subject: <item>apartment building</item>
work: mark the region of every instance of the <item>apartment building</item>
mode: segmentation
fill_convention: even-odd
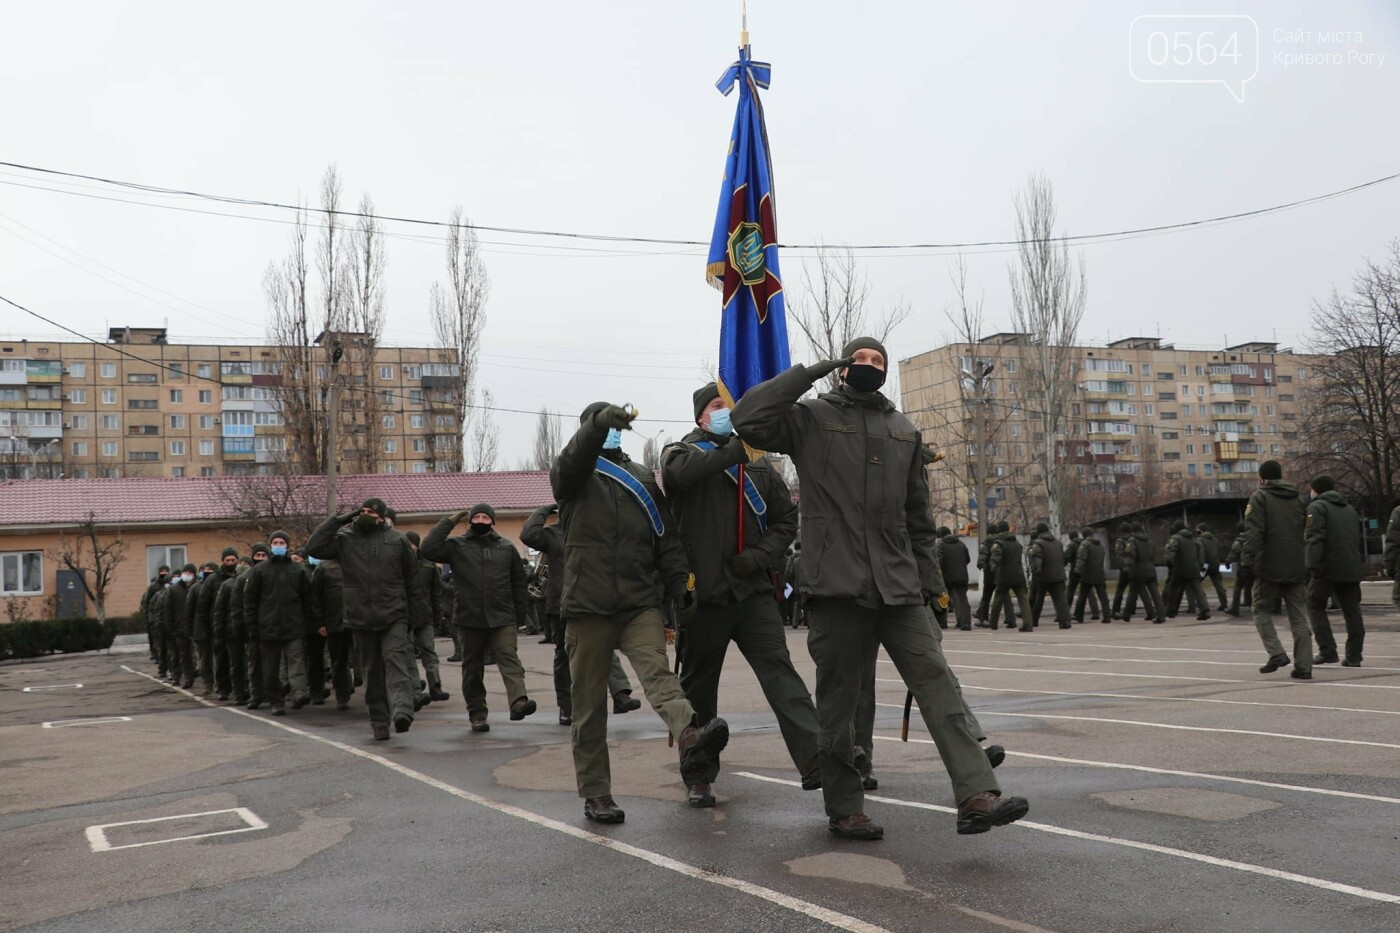
[[[1309,357],[1267,342],[1246,343],[1219,350],[1181,349],[1144,336],[1073,349],[1073,390],[1068,407],[1068,430],[1052,440],[1053,457],[1071,470],[1065,496],[1065,519],[1080,522],[1128,512],[1178,498],[1248,495],[1262,460],[1287,458],[1296,444],[1301,401],[1308,391]],[[977,342],[945,345],[900,362],[901,407],[920,427],[926,441],[946,456],[929,472],[935,505],[958,524],[977,520],[975,488],[979,450],[983,453],[987,482],[987,520],[1008,520],[1020,528],[1045,516],[1047,498],[1043,486],[1047,449],[1033,392],[1027,390],[1027,361],[1035,350],[1024,334],[1000,333]]]
[[[0,478],[171,477],[265,473],[289,455],[281,394],[292,382],[284,382],[282,355],[275,347],[231,344],[170,344],[165,328],[111,328],[107,342],[0,340]],[[458,373],[455,353],[427,348],[375,347],[371,364],[351,375],[342,371],[342,469],[348,459],[382,473],[423,473],[446,470],[460,441],[460,427],[454,413],[434,401]],[[304,390],[317,393],[327,384],[328,360],[294,379]],[[374,431],[365,431],[367,401],[375,423]]]

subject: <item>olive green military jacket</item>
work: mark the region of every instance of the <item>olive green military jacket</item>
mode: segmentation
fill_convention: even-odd
[[[1283,583],[1302,583],[1307,579],[1304,555],[1304,533],[1306,509],[1295,485],[1272,479],[1263,483],[1250,497],[1246,510],[1246,538],[1242,553],[1242,563],[1251,568],[1258,578]]]
[[[1333,582],[1358,582],[1364,577],[1363,568],[1361,532],[1358,515],[1339,492],[1333,490],[1314,497],[1307,507],[1305,531],[1305,562],[1307,570]]]

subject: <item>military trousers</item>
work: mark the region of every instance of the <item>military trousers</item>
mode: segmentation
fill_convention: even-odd
[[[1129,571],[1121,568],[1119,571],[1113,599],[1111,617],[1122,617],[1123,604],[1130,588]]]
[[[304,642],[302,638],[260,642],[261,666],[264,677],[263,692],[265,698],[273,709],[284,709],[286,699],[283,691],[282,662],[286,661],[293,702],[306,703],[310,698],[306,671]]]
[[[983,571],[979,586],[979,604],[975,614],[980,623],[986,623],[988,619],[988,614],[995,585],[989,579],[990,573]]]
[[[730,605],[701,604],[685,626],[680,683],[696,713],[697,724],[702,726],[718,715],[718,689],[725,656],[731,643],[737,647],[752,669],[775,716],[787,750],[799,772],[806,770],[817,755],[817,714],[808,688],[793,666],[779,609],[770,592],[762,592]]]
[[[1214,589],[1217,597],[1220,610],[1224,611],[1229,602],[1229,597],[1224,587],[1222,575],[1218,565],[1207,569],[1206,574]],[[1204,602],[1202,611],[1206,611],[1208,607],[1208,602]]]
[[[214,653],[211,639],[199,639],[193,641],[197,672],[203,684],[203,691],[206,695],[212,693],[215,687],[214,666]]]
[[[485,719],[489,714],[484,676],[485,659],[488,649],[493,653],[497,669],[502,677],[510,706],[527,697],[523,666],[518,656],[518,633],[514,624],[492,628],[457,626],[462,647],[461,676],[462,691],[470,719],[474,721]],[[415,671],[414,682],[418,679]]]
[[[426,682],[430,691],[441,688],[440,664],[435,645],[436,634],[430,621],[416,625],[411,632],[414,648],[417,658],[423,665]]]
[[[1256,628],[1270,657],[1287,654],[1279,639],[1271,612],[1277,600],[1282,599],[1288,618],[1293,639],[1293,668],[1298,671],[1311,671],[1313,662],[1312,635],[1307,613],[1306,586],[1302,583],[1286,583],[1259,577],[1254,581],[1253,592],[1254,601],[1252,609]]]
[[[561,714],[572,716],[572,681],[566,642],[567,622],[554,614],[548,614],[545,618],[554,637],[554,647],[553,672],[557,704]],[[632,686],[615,651],[609,668],[608,685],[609,695],[616,699],[619,694],[631,694]]]
[[[969,630],[971,626],[971,610],[967,595],[968,589],[968,583],[947,584],[950,603],[950,609],[953,613],[957,628],[963,630]]]
[[[1049,594],[1055,613],[1055,619],[1057,623],[1068,625],[1070,620],[1070,612],[1066,597],[1066,585],[1064,581],[1037,582],[1036,597],[1033,601],[1031,618],[1038,625],[1044,606],[1045,598]]]
[[[990,622],[995,627],[1002,607],[1006,606],[1008,626],[1014,622],[1015,614],[1012,610],[1012,601],[1014,600],[1021,616],[1021,630],[1029,630],[1033,627],[1034,619],[1031,610],[1026,583],[1019,584],[998,584],[993,597],[990,613]]]
[[[168,636],[171,643],[170,675],[174,678],[179,679],[187,687],[192,683],[197,673],[197,668],[194,650],[194,643],[187,632],[175,631]]]
[[[225,697],[233,693],[233,684],[228,643],[226,637],[216,634],[210,642],[213,659],[214,686],[218,694]]]
[[[1073,614],[1073,621],[1081,623],[1084,621],[1084,612],[1086,601],[1090,603],[1095,613],[1099,611],[1096,607],[1102,606],[1105,613],[1111,610],[1111,605],[1108,600],[1104,581],[1093,583],[1081,580],[1079,584],[1079,591]]]
[[[328,686],[333,692],[338,702],[347,702],[353,692],[350,657],[354,650],[353,635],[347,631],[329,633],[324,637],[317,632],[307,635],[306,642],[308,688],[313,700],[324,699],[329,695]],[[329,668],[326,664],[329,655]]]
[[[1209,605],[1199,576],[1193,573],[1182,577],[1173,573],[1168,576],[1164,598],[1168,616],[1175,616],[1179,611],[1183,595],[1187,596],[1188,610],[1194,611],[1199,615],[1209,615]]]
[[[854,720],[854,744],[864,750],[870,760],[874,760],[873,732],[877,707],[875,688],[879,680],[878,661],[879,643],[873,640],[865,649],[862,686]],[[976,739],[980,742],[986,740],[986,733],[964,699],[957,677],[949,670],[965,715]],[[935,640],[941,644],[943,637],[942,630],[934,626],[933,633]]]
[[[1238,615],[1242,604],[1246,607],[1252,607],[1254,576],[1253,571],[1247,568],[1236,565],[1236,576],[1231,603],[1231,614]]]
[[[388,726],[391,720],[406,716],[411,722],[414,712],[414,699],[417,680],[407,623],[397,622],[382,630],[353,630],[354,645],[364,673],[365,696],[372,726]]]
[[[255,641],[245,641],[250,699],[260,704],[271,700],[272,696],[266,695],[264,682],[262,656],[259,642]],[[277,693],[280,697],[280,684]]]
[[[167,677],[170,671],[170,654],[171,642],[167,632],[158,625],[153,627],[152,632],[154,640],[152,644],[160,677]]]
[[[883,646],[900,677],[918,701],[920,712],[952,782],[955,801],[959,803],[983,791],[999,791],[999,786],[967,716],[955,680],[947,664],[925,607],[919,605],[863,607],[849,600],[810,600],[807,607],[810,621],[808,647],[816,666],[816,705],[820,729],[818,743],[825,809],[828,817],[841,818],[864,811],[864,791],[853,761],[855,719],[871,644]]]
[[[1164,619],[1165,611],[1157,580],[1155,576],[1147,580],[1134,581],[1129,584],[1129,595],[1126,611],[1122,616],[1124,622],[1132,617],[1140,600],[1143,605],[1144,617],[1150,621],[1160,621]]]
[[[241,704],[250,700],[253,695],[252,691],[255,687],[257,695],[261,697],[261,685],[250,684],[249,675],[248,643],[241,632],[229,634],[225,643],[229,658],[230,679],[235,701]]]
[[[607,744],[608,694],[606,690],[613,651],[622,651],[639,678],[644,696],[678,741],[685,728],[696,723],[695,713],[668,661],[662,617],[658,609],[652,608],[638,612],[611,616],[585,615],[566,618],[565,638],[570,664],[573,712],[572,743],[578,793],[583,799],[611,794],[610,762]]]
[[[1361,595],[1359,582],[1335,582],[1316,575],[1309,581],[1307,595],[1310,626],[1316,641],[1318,653],[1337,654],[1337,643],[1328,618],[1327,609],[1329,599],[1335,597],[1343,616],[1347,634],[1344,658],[1351,660],[1362,661],[1365,630],[1360,607]]]

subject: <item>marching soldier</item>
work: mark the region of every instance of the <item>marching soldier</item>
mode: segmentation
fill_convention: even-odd
[[[882,839],[884,830],[863,814],[864,794],[850,739],[863,680],[864,647],[874,640],[881,643],[914,696],[953,783],[959,834],[979,833],[1018,820],[1029,811],[1024,798],[1002,797],[992,767],[974,735],[927,612],[937,587],[933,551],[935,535],[918,429],[881,394],[888,356],[880,342],[862,337],[845,346],[842,359],[795,367],[749,390],[734,409],[733,422],[748,444],[792,456],[802,479],[803,584],[810,626],[809,649],[817,666],[817,703],[822,787],[830,832],[843,838]],[[840,370],[841,386],[812,400],[801,400],[819,379]]]
[[[308,636],[308,682],[314,704],[323,703],[328,695],[327,686],[334,692],[339,712],[347,709],[354,690],[349,657],[354,653],[353,636],[344,626],[343,583],[339,562],[332,560],[320,560],[308,555],[307,562],[312,567],[311,586],[312,600],[316,607],[315,615],[319,624],[313,636]],[[327,654],[329,658],[329,674],[326,665]]]
[[[947,528],[942,526],[937,547],[937,559],[953,609],[957,629],[967,631],[971,629],[971,613],[967,595],[969,583],[968,565],[971,560],[967,545]]]
[[[189,622],[186,612],[190,589],[195,584],[196,570],[194,563],[186,563],[179,577],[170,588],[164,604],[166,631],[174,646],[171,652],[171,683],[180,685],[185,689],[192,688],[195,675],[195,667]]]
[[[1081,538],[1076,554],[1075,566],[1080,590],[1075,606],[1073,620],[1077,623],[1082,623],[1086,599],[1092,600],[1096,596],[1098,605],[1104,607],[1103,623],[1107,624],[1111,621],[1108,617],[1107,610],[1110,606],[1106,595],[1104,553],[1103,546],[1091,528],[1087,526],[1081,529]]]
[[[1059,539],[1051,533],[1047,523],[1041,522],[1034,527],[1036,534],[1027,550],[1027,557],[1030,563],[1036,596],[1033,607],[1034,623],[1038,624],[1047,593],[1051,598],[1059,629],[1071,629],[1070,613],[1066,598],[1065,585],[1066,577],[1063,548]]]
[[[1123,523],[1116,528],[1112,552],[1113,566],[1119,571],[1111,611],[1109,615],[1110,620],[1118,620],[1127,621],[1131,614],[1135,603],[1130,603],[1126,614],[1123,605],[1129,591],[1131,578],[1130,572],[1131,558],[1128,552],[1128,545],[1131,538],[1131,524]]]
[[[1012,598],[1016,599],[1021,615],[1020,632],[1033,632],[1034,621],[1029,604],[1025,571],[1022,558],[1022,546],[1004,520],[1000,525],[1003,532],[993,540],[989,554],[989,570],[997,583],[990,614],[991,625],[995,627],[1002,605],[1007,606],[1007,627],[1014,627],[1014,615],[1010,606]]]
[[[197,581],[190,592],[186,612],[190,620],[190,629],[194,646],[197,671],[203,685],[202,695],[207,698],[214,695],[215,685],[214,669],[215,665],[212,647],[212,611],[215,596],[222,579],[218,574],[219,565],[211,561],[201,565]]]
[[[537,703],[526,694],[524,670],[518,656],[518,632],[525,624],[527,601],[525,567],[514,545],[495,531],[495,509],[485,502],[440,519],[422,544],[421,556],[450,565],[456,594],[454,626],[462,630],[462,688],[473,732],[489,732],[487,697],[483,674],[487,651],[492,650],[506,689],[510,720],[519,721],[537,711]],[[449,538],[453,528],[462,521],[468,521],[468,533]]]
[[[1245,521],[1240,521],[1237,525],[1235,537],[1232,542],[1229,554],[1229,560],[1235,571],[1235,581],[1230,608],[1224,611],[1238,619],[1242,603],[1247,607],[1252,605],[1253,572],[1251,568],[1245,566],[1242,559],[1247,527]]]
[[[750,462],[743,442],[733,434],[730,411],[713,382],[694,392],[693,405],[697,428],[662,452],[662,477],[678,533],[695,576],[697,608],[685,625],[680,681],[702,727],[717,715],[719,682],[728,646],[734,643],[753,670],[777,721],[789,754],[807,790],[821,784],[817,756],[817,716],[809,691],[792,664],[770,573],[782,563],[783,553],[797,531],[797,513],[788,487],[765,456]],[[714,798],[706,784],[690,788],[691,806],[713,806]]]
[[[1067,603],[1072,606],[1077,605],[1077,594],[1081,591],[1078,555],[1082,540],[1080,529],[1071,529],[1068,534],[1070,540],[1065,550],[1065,556],[1069,581]],[[1087,590],[1092,620],[1099,620],[1102,607],[1099,602],[1097,590],[1090,586]],[[1073,621],[1083,623],[1083,611],[1077,613]],[[1094,537],[1091,533],[1085,537]]]
[[[155,595],[163,589],[169,577],[170,568],[166,565],[161,565],[156,576],[152,578],[141,599],[140,611],[148,633],[148,643],[151,660],[158,663],[158,674],[163,680],[167,673],[167,664],[162,652],[163,644],[156,618],[153,613],[151,603]]]
[[[413,616],[411,620],[411,635],[417,658],[423,665],[427,690],[425,701],[421,696],[417,701],[421,707],[429,701],[447,701],[451,695],[443,690],[435,644],[435,622],[441,610],[442,582],[437,564],[423,557],[420,550],[420,537],[417,532],[409,530],[405,535],[418,557],[418,562],[420,584],[426,596],[427,613]]]
[[[1176,618],[1183,594],[1188,596],[1188,604],[1198,607],[1197,619],[1203,621],[1210,618],[1207,599],[1201,584],[1200,570],[1203,564],[1200,546],[1191,530],[1184,521],[1178,520],[1171,527],[1171,535],[1166,546],[1166,558],[1168,569],[1168,578],[1164,599],[1168,610],[1166,618]]]
[[[637,412],[597,401],[582,411],[579,428],[551,468],[550,483],[559,506],[567,553],[561,609],[571,670],[573,711],[573,754],[579,796],[583,798],[586,819],[606,823],[621,823],[626,815],[612,797],[607,737],[606,681],[614,649],[622,650],[640,678],[645,696],[664,721],[677,742],[681,777],[690,796],[697,785],[711,785],[719,772],[719,757],[728,740],[728,723],[719,716],[699,727],[696,713],[668,664],[657,582],[658,575],[666,596],[687,609],[694,601],[693,583],[670,510],[650,470],[633,463],[621,449],[621,431],[629,427]]]
[[[1260,673],[1270,673],[1290,664],[1290,659],[1278,637],[1272,618],[1274,603],[1281,598],[1286,605],[1294,646],[1292,678],[1305,680],[1312,679],[1312,635],[1307,616],[1305,582],[1307,575],[1304,539],[1306,510],[1296,486],[1282,481],[1282,467],[1276,460],[1268,460],[1259,466],[1260,486],[1251,496],[1246,509],[1246,537],[1242,555],[1242,565],[1249,566],[1254,572],[1253,613],[1256,628],[1269,655],[1267,663],[1260,668]]]
[[[405,733],[412,727],[416,681],[408,627],[415,611],[421,613],[426,600],[419,582],[416,559],[406,537],[385,524],[386,505],[381,498],[371,496],[358,510],[329,518],[319,526],[305,545],[307,554],[320,560],[338,560],[342,571],[344,626],[352,633],[364,670],[365,694],[374,740],[388,740],[390,719],[396,732]]]
[[[1227,612],[1228,597],[1224,588],[1220,568],[1224,556],[1221,543],[1203,522],[1196,527],[1196,535],[1204,567],[1204,577],[1211,581],[1219,602],[1219,611]],[[1200,604],[1200,612],[1208,612],[1209,600],[1203,600]]]
[[[1328,598],[1335,598],[1343,614],[1347,636],[1342,666],[1361,667],[1365,632],[1360,606],[1360,582],[1364,576],[1360,520],[1355,511],[1336,488],[1332,476],[1320,475],[1310,482],[1313,498],[1307,509],[1305,535],[1305,560],[1309,575],[1307,598],[1311,628],[1319,649],[1314,664],[1338,662],[1337,645],[1327,615]]]
[[[269,540],[270,557],[254,567],[244,585],[244,616],[248,640],[258,644],[264,683],[263,693],[276,717],[286,715],[281,662],[286,658],[293,709],[300,709],[310,701],[304,653],[305,629],[315,626],[315,608],[311,595],[309,577],[301,565],[292,560],[289,552],[290,538],[285,532],[275,531]]]

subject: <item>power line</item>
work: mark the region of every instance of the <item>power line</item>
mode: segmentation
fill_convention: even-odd
[[[1265,207],[1195,220],[1091,234],[1068,235],[1049,238],[1050,243],[1083,243],[1182,230],[1261,216],[1354,193],[1400,178],[1399,172],[1329,192]],[[709,247],[708,241],[655,237],[640,237],[474,224],[454,224],[445,221],[345,210],[325,211],[320,213],[440,228],[456,228],[502,234],[592,241],[697,247]],[[306,207],[262,199],[213,194],[134,182],[17,163],[0,161],[0,165],[28,172],[98,183],[153,195],[189,197],[226,204],[306,212]],[[1021,239],[955,242],[928,242],[897,244],[842,244],[845,249],[877,251],[917,249],[961,249],[987,247],[1015,247],[1044,241]],[[823,249],[825,244],[778,244],[784,248]],[[151,205],[187,210],[169,205]]]

